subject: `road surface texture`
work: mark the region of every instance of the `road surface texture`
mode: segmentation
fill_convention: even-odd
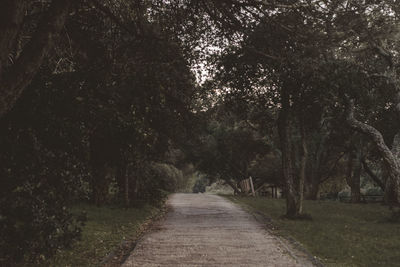
[[[249,214],[234,204],[220,196],[204,194],[173,194],[168,201],[170,209],[164,220],[154,227],[155,228],[141,239],[134,250],[122,266],[130,266],[313,266],[311,262],[296,257],[291,249],[276,237],[267,232],[263,225],[256,221],[253,216]]]

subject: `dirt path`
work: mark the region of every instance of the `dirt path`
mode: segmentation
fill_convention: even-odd
[[[172,210],[166,215],[166,219],[159,224],[154,231],[144,236],[123,266],[312,266],[312,264],[292,257],[286,246],[281,243],[278,238],[270,234],[250,215],[237,206],[221,197],[213,195],[201,194],[175,194],[168,200]]]

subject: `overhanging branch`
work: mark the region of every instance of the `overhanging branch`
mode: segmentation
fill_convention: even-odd
[[[30,83],[37,72],[52,46],[57,35],[62,30],[69,12],[70,6],[73,0],[53,0],[51,3],[49,8],[40,20],[35,32],[30,41],[26,44],[17,60],[0,78],[0,118],[11,109],[26,87]]]

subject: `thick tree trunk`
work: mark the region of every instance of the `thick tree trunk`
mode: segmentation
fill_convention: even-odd
[[[371,126],[361,122],[354,118],[354,101],[346,98],[346,109],[347,121],[350,127],[368,136],[373,142],[377,147],[379,152],[383,159],[388,171],[388,178],[389,186],[393,187],[395,195],[394,199],[396,203],[400,203],[399,185],[400,175],[400,164],[399,160],[395,155],[388,147],[385,143],[382,134],[378,130]]]
[[[384,201],[386,204],[399,203],[398,198],[399,197],[400,199],[400,193],[395,188],[400,187],[399,185],[400,181],[396,184],[392,179],[387,178],[385,181],[384,197]],[[400,167],[400,132],[395,135],[395,136],[392,143],[392,147],[391,151],[398,162]]]
[[[12,1],[8,0],[0,5],[1,25],[0,48],[6,50],[0,52],[0,117],[7,113],[13,106],[22,93],[26,86],[31,82],[54,43],[54,40],[63,27],[67,17],[69,8],[72,0],[53,0],[49,9],[39,22],[37,28],[30,41],[24,47],[20,55],[10,67],[5,68],[5,62],[11,50],[10,46],[14,43],[25,13],[26,1],[16,0]],[[9,10],[10,14],[3,17],[4,13]]]
[[[398,205],[400,202],[400,176],[398,176],[397,180],[392,178],[393,179],[386,179],[385,189],[385,195],[384,197],[385,203],[390,204],[396,202]],[[397,162],[398,173],[400,173],[400,128],[395,135],[393,139],[391,151],[393,155]],[[399,83],[395,83],[397,91],[394,99],[394,103],[396,103],[395,109],[397,114],[397,120],[400,121],[400,92]],[[397,78],[396,70],[393,70],[393,80],[395,81],[399,80]],[[389,178],[393,176],[389,175]]]
[[[290,96],[284,87],[281,94],[281,102],[282,106],[279,114],[278,123],[278,129],[279,133],[282,156],[282,166],[285,185],[285,189],[284,189],[286,200],[286,216],[290,218],[296,218],[300,214],[299,209],[298,201],[299,197],[295,186],[293,170],[293,166],[291,148],[291,137],[290,112]]]
[[[397,200],[397,196],[396,189],[395,191],[396,185],[392,183],[394,182],[388,176],[385,182],[384,197],[384,203],[391,205],[399,202]]]
[[[385,202],[390,205],[395,204],[400,204],[400,194],[399,190],[400,176],[400,128],[397,129],[397,133],[394,137],[391,150],[389,150],[385,143],[381,134],[375,129],[372,126],[369,130],[371,137],[377,145],[384,160],[388,173],[388,177],[385,183]],[[388,64],[388,69],[384,72],[387,72],[385,76],[395,89],[395,94],[393,98],[393,102],[397,117],[397,121],[400,121],[400,81],[398,75],[397,65],[393,53],[380,46],[375,46],[376,44],[374,46],[376,53],[383,58]],[[374,133],[374,129],[378,134]]]

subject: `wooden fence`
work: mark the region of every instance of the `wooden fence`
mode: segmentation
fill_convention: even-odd
[[[247,178],[249,179],[245,179],[241,181],[238,184],[239,189],[240,187],[241,192],[245,193],[246,194],[250,194],[254,196],[255,196],[254,186],[253,182],[252,177]]]
[[[360,196],[362,204],[363,203],[382,203],[384,200],[384,196],[382,195],[362,195]],[[338,197],[339,201],[348,203],[351,202],[351,196],[340,196]]]

